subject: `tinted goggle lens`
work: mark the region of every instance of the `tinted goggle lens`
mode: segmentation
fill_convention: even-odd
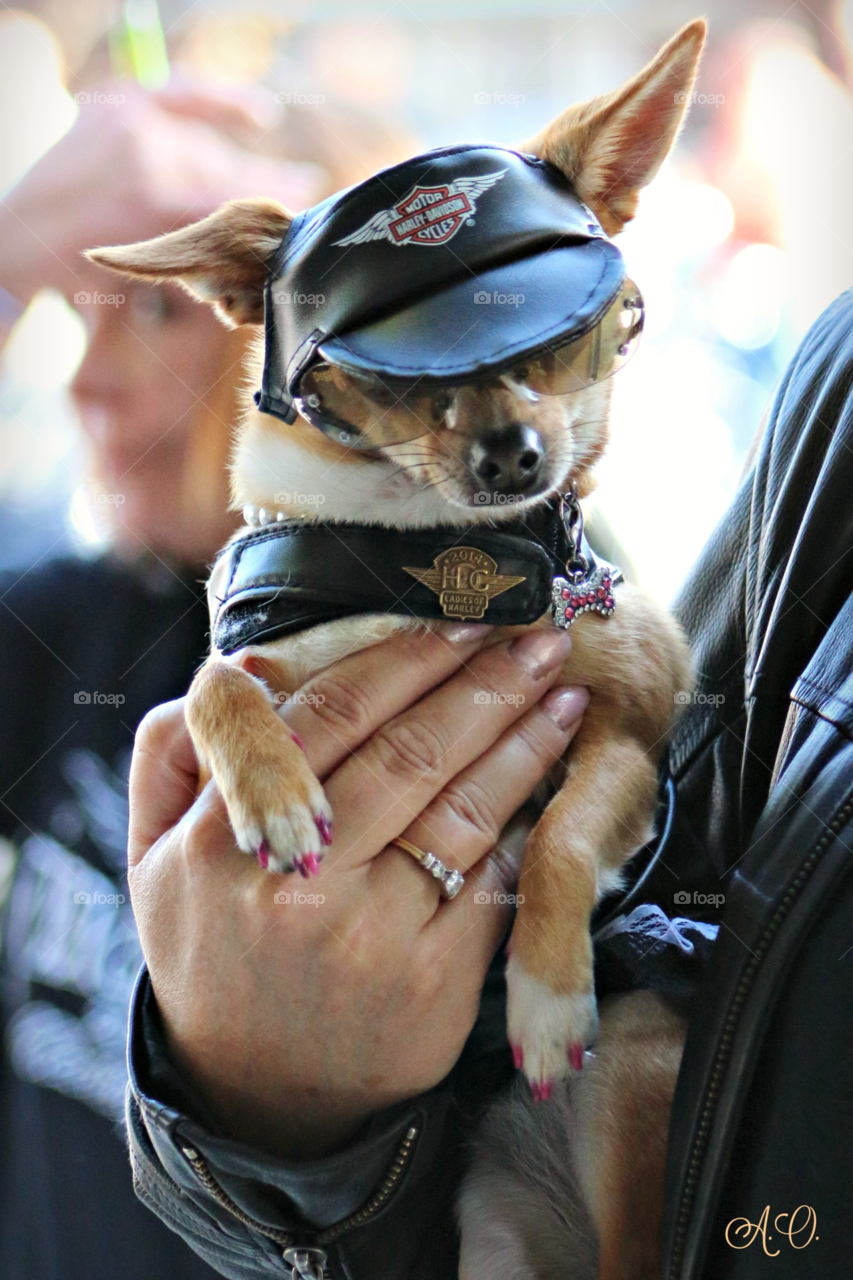
[[[626,279],[618,295],[598,325],[582,337],[572,342],[538,354],[509,370],[509,377],[539,395],[563,395],[575,393],[608,378],[620,370],[635,351],[644,324],[644,308],[641,294],[632,281]]]
[[[455,388],[440,388],[421,380],[414,383],[381,378],[377,375],[345,372],[325,361],[311,367],[301,379],[295,402],[302,416],[342,444],[351,447],[376,448],[413,439],[439,426],[452,401]]]
[[[462,387],[458,385],[443,386],[422,378],[407,381],[345,371],[324,360],[314,365],[302,376],[295,399],[296,407],[307,420],[346,447],[375,448],[409,441],[438,428]],[[539,353],[491,378],[528,400],[543,395],[572,395],[615,374],[628,360],[636,348],[643,325],[644,314],[642,298],[635,284],[626,278],[617,297],[596,327],[581,338]]]

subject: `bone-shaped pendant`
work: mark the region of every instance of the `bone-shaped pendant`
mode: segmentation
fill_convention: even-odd
[[[615,612],[616,604],[613,594],[613,587],[622,575],[605,561],[596,564],[588,576],[578,582],[573,583],[562,577],[556,577],[552,584],[552,601],[555,622],[558,627],[566,629],[585,613],[594,612],[607,619]]]

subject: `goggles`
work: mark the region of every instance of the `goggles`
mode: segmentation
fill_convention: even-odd
[[[473,383],[445,383],[424,376],[406,380],[346,369],[322,358],[303,373],[293,397],[296,408],[307,421],[344,447],[368,450],[411,441],[439,428],[463,388]],[[580,337],[562,345],[541,349],[533,356],[518,358],[503,373],[490,373],[483,383],[499,383],[523,400],[534,403],[542,396],[569,397],[611,377],[623,367],[635,350],[643,327],[644,309],[641,293],[633,282],[626,278],[612,303],[594,327]]]

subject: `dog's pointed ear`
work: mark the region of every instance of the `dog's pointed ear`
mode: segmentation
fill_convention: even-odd
[[[683,27],[642,71],[619,90],[567,109],[531,140],[518,148],[554,163],[568,178],[578,195],[592,208],[608,235],[616,235],[635,214],[640,189],[653,179],[673,144],[689,102],[707,30],[706,20],[699,18]]]
[[[150,240],[127,245],[92,249],[85,254],[89,260],[118,272],[153,282],[173,281],[181,284],[196,298],[211,304],[228,326],[262,323],[264,314],[263,293],[270,262],[292,222],[294,216],[276,201],[264,199],[230,201],[200,222]]]

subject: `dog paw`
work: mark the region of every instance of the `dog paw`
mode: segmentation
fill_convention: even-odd
[[[582,1069],[584,1049],[595,1039],[597,1029],[597,1009],[594,995],[590,993],[556,994],[544,983],[525,972],[517,959],[512,955],[506,968],[508,1034],[516,1067],[523,1070],[531,1085],[535,1101],[546,1101],[550,1096],[553,1084]]]
[[[301,755],[298,761],[280,760],[268,763],[257,762],[249,774],[241,779],[241,785],[234,787],[221,784],[237,844],[244,852],[254,855],[264,867],[277,874],[297,871],[306,878],[318,874],[325,848],[331,843],[332,811],[319,782]]]

